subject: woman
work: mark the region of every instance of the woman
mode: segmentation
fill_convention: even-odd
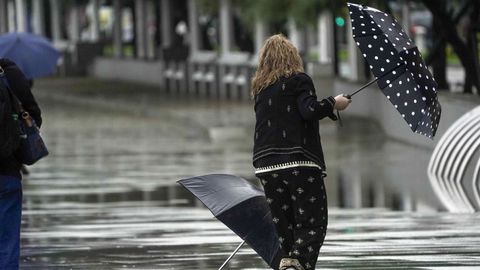
[[[20,227],[21,221],[22,199],[21,170],[22,164],[15,159],[15,154],[4,158],[0,159],[0,269],[14,270],[19,268],[20,242]],[[5,72],[6,77],[13,92],[22,103],[25,110],[28,111],[39,127],[42,123],[41,112],[31,92],[28,81],[20,69],[11,61],[7,59],[0,59],[0,72]]]
[[[344,110],[351,101],[342,95],[317,101],[314,85],[310,77],[304,73],[302,61],[297,50],[290,41],[281,35],[275,35],[267,39],[260,52],[258,68],[252,80],[252,95],[255,100],[256,126],[255,127],[253,163],[257,177],[261,180],[278,234],[281,248],[283,252],[281,261],[278,269],[314,269],[320,248],[325,237],[327,224],[327,204],[325,188],[323,182],[325,166],[319,132],[319,120],[326,117],[336,120],[334,110]]]

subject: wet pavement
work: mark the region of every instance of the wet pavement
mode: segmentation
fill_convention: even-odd
[[[241,240],[220,223],[197,201],[174,181],[190,176],[213,173],[227,173],[242,176],[256,183],[251,164],[253,117],[251,104],[244,102],[217,102],[204,99],[166,96],[157,89],[137,85],[79,79],[49,79],[36,82],[35,92],[44,112],[45,123],[43,130],[52,155],[30,168],[31,173],[24,181],[24,210],[22,239],[22,269],[217,269]],[[355,119],[346,119],[345,127],[339,129],[334,122],[322,121],[322,136],[329,168],[327,183],[331,208],[328,234],[317,265],[317,269],[480,269],[480,216],[451,214],[436,211],[439,205],[429,186],[424,168],[416,166],[414,158],[429,159],[428,151],[385,139],[376,125]],[[243,247],[230,263],[227,269],[268,269],[249,247]],[[417,212],[398,210],[422,210]]]

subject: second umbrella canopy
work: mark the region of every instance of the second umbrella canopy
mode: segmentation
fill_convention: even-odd
[[[29,33],[12,32],[6,34],[0,35],[0,58],[8,58],[16,63],[28,79],[31,79],[44,76],[49,75],[55,72],[57,68],[57,62],[61,55],[47,39],[41,36]]]
[[[278,236],[272,218],[268,204],[263,191],[252,185],[246,180],[240,177],[224,174],[212,174],[179,180],[178,182],[188,190],[204,204],[213,214],[218,219],[226,225],[254,249],[271,267],[276,268],[279,264],[280,259],[283,255],[279,245]]]

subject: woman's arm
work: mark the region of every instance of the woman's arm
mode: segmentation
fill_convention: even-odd
[[[20,101],[25,110],[28,111],[31,116],[39,127],[42,125],[41,111],[31,91],[29,82],[23,73],[13,61],[6,59],[0,59],[0,66],[2,66],[5,71],[8,81],[12,90]]]
[[[319,120],[329,116],[332,120],[336,120],[336,117],[333,111],[336,102],[335,98],[331,96],[322,100],[318,101],[313,83],[311,79],[308,75],[304,74],[298,74],[298,82],[295,90],[298,94],[297,100],[297,104],[301,115],[305,120]]]

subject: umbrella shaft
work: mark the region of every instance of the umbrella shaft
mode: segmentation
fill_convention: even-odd
[[[226,265],[233,257],[238,251],[245,243],[246,242],[244,239],[244,241],[239,244],[239,245],[227,259],[218,270],[222,270]]]
[[[386,73],[379,77],[369,82],[363,86],[362,87],[351,94],[347,95],[351,97],[359,92],[363,90],[367,87],[374,83],[383,78],[392,72],[405,65],[398,65],[398,66],[394,68],[394,69],[387,73]]]
[[[379,78],[377,78],[373,80],[361,87],[361,88],[350,94],[349,95],[350,97],[365,89],[367,87],[371,85],[379,80]]]

